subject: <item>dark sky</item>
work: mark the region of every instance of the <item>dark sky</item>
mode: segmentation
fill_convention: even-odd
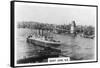
[[[75,20],[76,22],[76,24],[85,25],[95,25],[96,19],[96,9],[95,7],[91,7],[77,6],[61,5],[54,5],[42,4],[26,3],[17,3],[19,2],[15,3],[15,20],[16,22],[23,21],[35,21],[44,23],[59,24],[66,24],[71,23],[72,20]]]

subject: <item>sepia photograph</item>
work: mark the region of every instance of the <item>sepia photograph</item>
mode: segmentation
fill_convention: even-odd
[[[14,23],[12,26],[13,26],[14,31],[13,35],[14,41],[13,40],[14,45],[10,46],[13,48],[14,46],[13,56],[14,66],[19,66],[38,65],[65,64],[73,63],[92,62],[96,62],[97,60],[97,6],[93,5],[80,5],[70,4],[52,3],[33,2],[25,2],[15,1],[12,6],[14,7],[13,12],[14,14],[12,18],[13,19],[11,24]]]

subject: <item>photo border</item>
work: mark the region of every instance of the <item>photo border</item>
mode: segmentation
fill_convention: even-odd
[[[10,22],[11,20],[10,27],[10,66],[13,67],[25,67],[38,66],[43,66],[52,65],[56,65],[69,64],[74,64],[85,63],[89,63],[98,62],[98,6],[96,5],[90,5],[76,4],[71,4],[59,3],[45,2],[29,1],[10,1]],[[14,29],[15,25],[13,24],[15,24],[14,19],[15,21],[14,17],[15,18],[14,12],[15,6],[15,2],[29,3],[35,3],[42,4],[46,4],[59,5],[65,5],[78,6],[92,7],[96,7],[96,61],[92,61],[80,62],[76,61],[78,62],[68,63],[62,63],[52,64],[48,64],[34,65],[20,66],[15,66],[15,57],[14,59],[15,55],[14,56],[15,52],[14,50],[16,49],[14,49],[15,45],[14,46],[15,41],[14,43],[15,38],[14,40],[15,36],[14,35],[15,32]]]

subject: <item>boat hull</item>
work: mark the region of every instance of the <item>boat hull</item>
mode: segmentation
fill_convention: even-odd
[[[58,42],[52,42],[54,43],[50,42],[46,42],[34,39],[29,38],[28,37],[27,42],[30,43],[41,46],[50,47],[48,46],[52,47],[50,46],[56,47],[62,45]]]

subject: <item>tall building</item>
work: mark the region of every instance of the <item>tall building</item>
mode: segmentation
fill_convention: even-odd
[[[73,33],[71,34],[75,33],[75,29],[76,25],[75,21],[72,21],[71,26],[70,33]]]

